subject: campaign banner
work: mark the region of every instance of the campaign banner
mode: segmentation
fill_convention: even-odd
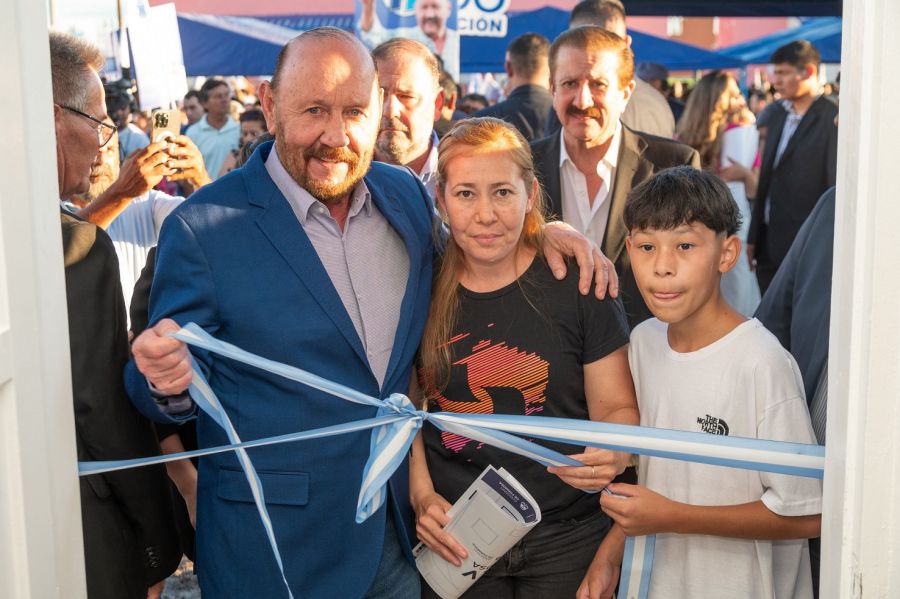
[[[360,39],[371,49],[386,41],[395,38],[406,38],[421,42],[441,57],[446,71],[457,80],[459,76],[460,46],[460,36],[458,24],[458,10],[455,0],[355,0],[355,30]]]
[[[464,36],[497,37],[507,37],[508,19],[506,14],[511,0],[460,0],[458,21],[460,34]]]

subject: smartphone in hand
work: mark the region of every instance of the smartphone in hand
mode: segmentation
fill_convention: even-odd
[[[176,136],[180,134],[180,115],[178,110],[154,110],[151,114],[151,122],[152,126],[151,133],[151,142],[154,143],[161,141],[173,141]]]

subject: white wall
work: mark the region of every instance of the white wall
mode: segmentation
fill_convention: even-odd
[[[900,3],[895,0],[846,0],[844,8],[835,254],[829,370],[828,442],[823,523],[822,596],[827,599],[842,597],[891,598],[900,596],[900,492],[900,289],[900,201],[897,191],[900,168],[900,115],[898,111],[897,68],[900,63]]]
[[[0,99],[4,138],[0,148],[0,323],[0,598],[80,598],[85,596],[83,556],[69,366],[68,335],[58,205],[46,11],[45,3],[33,0],[5,0],[0,3],[0,68],[4,84]]]

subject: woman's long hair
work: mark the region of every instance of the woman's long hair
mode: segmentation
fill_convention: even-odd
[[[448,240],[441,264],[434,280],[429,316],[423,336],[420,353],[422,367],[429,379],[423,382],[423,390],[427,395],[433,390],[443,389],[449,381],[450,367],[450,338],[457,319],[459,307],[459,280],[465,266],[465,256],[451,235]],[[443,197],[446,187],[448,166],[453,159],[462,155],[468,156],[500,151],[505,152],[519,168],[528,193],[532,191],[535,178],[533,160],[528,143],[513,126],[499,119],[484,117],[461,120],[440,141],[437,171],[437,188],[439,197]],[[531,209],[525,216],[524,224],[518,247],[528,247],[540,253],[542,243],[542,230],[545,223],[541,203],[542,194],[538,189]]]
[[[725,95],[729,81],[734,79],[729,73],[717,70],[706,74],[700,79],[690,95],[676,130],[676,139],[698,150],[703,168],[715,168],[719,163],[720,136],[728,117],[729,103]]]

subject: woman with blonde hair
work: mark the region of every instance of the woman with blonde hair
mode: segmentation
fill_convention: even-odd
[[[761,300],[755,275],[751,270],[744,248],[751,218],[749,198],[755,195],[758,178],[759,135],[754,125],[754,117],[747,107],[736,80],[730,73],[716,70],[706,74],[698,82],[690,96],[676,130],[676,138],[698,150],[703,168],[713,172],[725,180],[741,212],[742,224],[738,234],[742,244],[741,257],[734,268],[724,275],[721,283],[722,293],[731,306],[746,316],[752,316]]]
[[[437,191],[439,208],[451,234],[434,284],[431,308],[420,351],[418,380],[429,409],[452,412],[536,415],[636,424],[639,420],[627,358],[628,329],[620,302],[579,294],[576,272],[557,281],[541,256],[541,195],[527,142],[513,126],[494,118],[477,118],[459,122],[440,142]],[[549,447],[577,458],[584,466],[547,469],[530,460],[459,436],[443,433],[427,423],[413,445],[410,466],[411,501],[416,513],[418,536],[428,547],[456,566],[466,557],[465,549],[444,530],[450,506],[488,465],[506,468],[533,496],[541,507],[542,521],[463,595],[490,599],[573,596],[612,523],[599,508],[596,492],[604,487],[627,466],[628,454],[549,443]],[[619,530],[608,536],[596,560],[605,564],[604,580],[610,594],[615,586],[624,538]],[[424,597],[437,596],[427,588]]]

